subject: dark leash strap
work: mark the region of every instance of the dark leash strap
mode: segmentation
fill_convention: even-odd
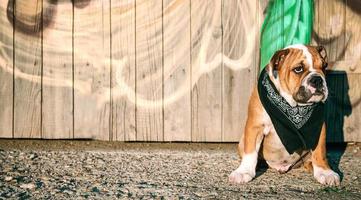
[[[304,158],[307,158],[310,154],[311,151],[306,151],[308,152],[303,153],[298,160],[295,160],[297,161],[293,163],[284,173],[287,173],[288,172],[296,166],[297,166],[305,162],[306,159]]]

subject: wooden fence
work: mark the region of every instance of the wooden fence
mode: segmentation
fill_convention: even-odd
[[[0,138],[91,138],[104,140],[137,141],[238,141],[242,132],[246,117],[248,98],[256,80],[259,60],[259,34],[268,2],[264,0],[76,0],[31,0],[27,1],[5,0],[0,3]],[[328,51],[332,69],[336,70],[328,78],[333,90],[329,112],[330,127],[328,141],[361,141],[360,125],[361,119],[360,57],[361,53],[361,4],[356,0],[338,1],[316,0],[315,5],[315,18],[313,44],[323,44]]]

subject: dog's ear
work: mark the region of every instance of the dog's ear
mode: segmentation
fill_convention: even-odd
[[[283,49],[278,51],[272,56],[272,57],[270,61],[270,65],[271,65],[274,77],[277,78],[278,72],[280,68],[280,66],[289,52],[289,49]]]
[[[326,69],[328,65],[327,57],[327,53],[324,47],[322,46],[316,46],[316,48],[322,60],[322,70],[326,70]]]

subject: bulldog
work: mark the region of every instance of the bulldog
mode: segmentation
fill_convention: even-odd
[[[323,115],[323,106],[328,95],[328,91],[325,76],[325,72],[327,65],[327,57],[325,49],[319,46],[292,45],[278,51],[274,54],[269,63],[261,73],[257,85],[254,89],[249,101],[248,110],[248,116],[244,132],[241,137],[238,147],[238,152],[242,160],[239,167],[230,174],[229,181],[238,184],[246,183],[252,180],[256,174],[256,167],[259,156],[263,158],[270,168],[275,168],[279,173],[284,173],[290,170],[299,161],[311,169],[316,180],[322,184],[331,185],[340,185],[340,180],[339,175],[332,170],[329,165],[326,156],[326,128]],[[305,155],[309,155],[307,160]]]

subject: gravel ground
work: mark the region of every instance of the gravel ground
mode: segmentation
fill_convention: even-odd
[[[259,166],[256,179],[245,185],[232,185],[228,183],[228,174],[239,165],[239,159],[236,153],[236,144],[145,143],[130,143],[87,141],[17,140],[0,140],[0,199],[116,199],[244,199],[361,199],[361,144],[352,144],[329,148],[328,156],[333,168],[337,170],[339,167],[343,179],[340,187],[326,187],[317,183],[310,173],[301,168],[292,170],[285,174],[279,174],[275,171],[264,166]]]

